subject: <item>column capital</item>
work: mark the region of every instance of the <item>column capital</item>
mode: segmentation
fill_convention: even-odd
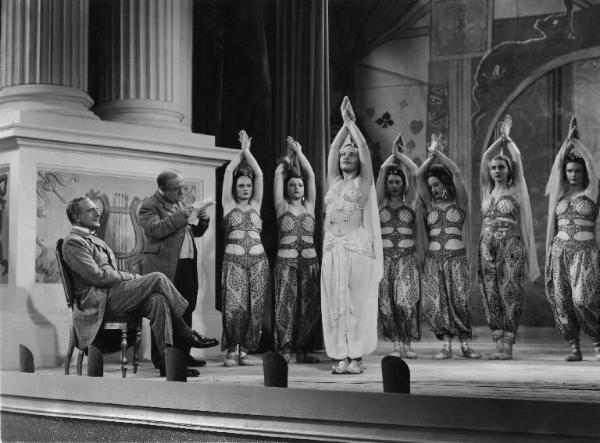
[[[89,118],[97,118],[89,109],[94,104],[87,93],[88,61],[88,14],[89,0],[3,0],[1,5],[0,70],[0,110],[5,111],[25,110],[53,112],[65,115]]]

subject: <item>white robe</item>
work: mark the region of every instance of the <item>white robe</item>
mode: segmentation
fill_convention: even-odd
[[[364,210],[363,222],[364,228],[359,228],[342,236],[336,236],[329,232],[325,232],[323,247],[323,257],[321,271],[321,305],[325,346],[329,357],[339,360],[346,358],[356,359],[373,352],[377,346],[378,287],[383,274],[383,257],[378,210],[376,204],[374,188],[372,185],[368,203]]]

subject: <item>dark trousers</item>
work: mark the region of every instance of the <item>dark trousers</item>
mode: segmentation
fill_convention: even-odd
[[[192,259],[179,259],[173,281],[174,286],[188,303],[188,305],[182,316],[185,323],[191,328],[192,326],[192,314],[196,306],[198,289],[198,277],[196,260]],[[160,356],[154,335],[152,333],[151,348],[151,358],[155,367],[159,366],[161,361]]]

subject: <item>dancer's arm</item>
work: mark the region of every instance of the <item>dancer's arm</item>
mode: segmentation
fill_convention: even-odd
[[[405,196],[406,203],[414,210],[416,205],[416,201],[419,194],[417,188],[417,180],[416,180],[418,169],[417,165],[407,156],[403,152],[400,148],[402,145],[401,139],[399,134],[400,144],[398,145],[398,149],[396,149],[395,154],[396,158],[404,165],[408,173],[406,178],[408,186],[408,190]]]
[[[233,176],[234,172],[239,165],[241,161],[242,157],[241,151],[238,155],[235,155],[228,165],[225,171],[222,190],[222,198],[223,214],[226,214],[234,208],[236,204],[233,194],[232,185],[233,187]]]
[[[437,139],[432,133],[431,144],[429,150],[431,154],[422,164],[418,169],[416,175],[416,179],[418,191],[418,194],[423,201],[426,207],[430,207],[433,201],[429,187],[427,181],[426,175],[429,169],[433,163],[436,157],[435,152],[435,145],[437,145]]]
[[[463,179],[458,165],[454,162],[441,151],[437,145],[435,148],[435,153],[441,164],[447,168],[451,172],[452,176],[453,184],[456,191],[456,198],[458,205],[464,209],[468,208],[468,198]]]
[[[341,174],[339,166],[339,152],[349,133],[347,126],[344,123],[338,131],[329,149],[327,167],[327,185],[330,189],[335,183],[341,179]],[[342,116],[344,113],[345,108],[343,107],[345,103],[346,97],[345,97],[342,103]]]
[[[253,193],[250,203],[259,212],[262,203],[263,193],[263,173],[258,163],[250,151],[251,139],[243,129],[240,133],[240,140],[242,147],[242,154],[254,174]]]
[[[361,193],[364,197],[369,195],[369,189],[374,180],[373,176],[371,158],[366,140],[356,124],[354,112],[349,100],[346,96],[342,105],[342,113],[345,125],[348,129],[351,138],[358,148],[360,167],[360,173]]]
[[[307,158],[303,153],[301,145],[295,139],[291,139],[290,149],[294,152],[299,162],[302,174],[306,177],[305,190],[305,205],[313,212],[316,201],[316,188],[315,175],[311,165]]]

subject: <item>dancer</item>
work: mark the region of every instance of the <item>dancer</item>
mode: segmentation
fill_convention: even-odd
[[[356,125],[354,113],[348,97],[344,97],[341,108],[344,124],[337,134],[331,146],[328,157],[328,191],[325,197],[326,212],[321,281],[321,302],[324,338],[327,354],[340,362],[331,370],[335,374],[358,374],[364,371],[363,356],[374,351],[377,345],[377,301],[378,285],[382,275],[382,257],[381,238],[369,149],[363,136]]]
[[[296,363],[318,363],[319,359],[307,353],[312,347],[319,324],[320,311],[319,264],[313,238],[315,223],[314,211],[316,196],[315,175],[309,162],[303,153],[300,144],[291,137],[287,137],[288,153],[275,170],[274,187],[274,200],[279,231],[279,246],[275,267],[275,347],[289,363],[291,351],[296,353]]]
[[[483,153],[480,172],[481,186],[481,206],[484,219],[479,245],[478,264],[478,277],[485,316],[492,333],[492,340],[496,342],[496,351],[488,358],[504,360],[512,359],[513,346],[524,302],[524,281],[526,276],[532,283],[540,274],[535,247],[530,203],[519,150],[509,135],[513,120],[507,115],[501,125],[501,136]]]
[[[222,304],[223,324],[222,349],[227,351],[224,362],[224,366],[251,365],[246,352],[257,350],[260,340],[265,294],[267,293],[269,281],[269,265],[260,237],[262,226],[260,211],[263,193],[263,177],[261,169],[250,151],[251,139],[244,130],[238,132],[242,150],[229,164],[226,169],[223,183],[222,200],[224,216],[223,221],[226,240],[222,276]]]
[[[408,358],[417,358],[417,354],[411,348],[411,340],[420,340],[418,303],[420,298],[420,286],[417,249],[415,240],[416,224],[416,214],[415,209],[418,196],[416,189],[415,177],[418,168],[403,152],[403,145],[400,133],[393,142],[392,154],[381,166],[376,186],[381,227],[384,262],[384,273],[379,288],[379,321],[384,337],[392,341],[394,348],[393,355]],[[407,170],[408,176],[403,172],[402,165]]]
[[[439,150],[440,136],[431,135],[431,144],[428,148],[430,155],[417,172],[419,193],[427,208],[427,225],[429,242],[422,274],[422,307],[424,314],[437,338],[443,341],[443,348],[435,355],[435,359],[447,359],[452,357],[451,341],[454,336],[459,336],[462,354],[465,358],[477,359],[482,357],[470,347],[469,342],[472,335],[469,304],[470,288],[469,267],[464,240],[469,236],[464,234],[468,207],[468,200],[463,181],[458,166]],[[442,164],[432,164],[436,158]]]
[[[565,357],[567,361],[579,361],[583,359],[579,342],[580,330],[590,336],[596,360],[600,360],[600,257],[598,245],[594,236],[596,218],[598,214],[598,180],[592,157],[587,149],[579,140],[576,120],[573,117],[569,133],[555,159],[545,193],[549,198],[548,226],[546,244],[546,292],[558,328],[571,347],[571,353]]]

